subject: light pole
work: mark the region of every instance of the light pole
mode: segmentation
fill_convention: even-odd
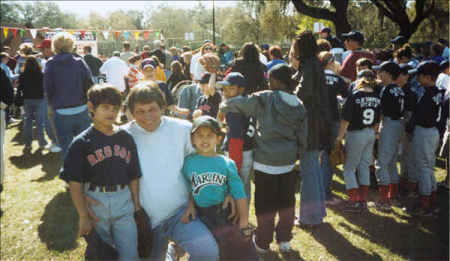
[[[215,26],[215,11],[214,0],[212,0],[212,6],[213,14],[212,12],[213,26],[213,44],[216,45],[216,41]]]

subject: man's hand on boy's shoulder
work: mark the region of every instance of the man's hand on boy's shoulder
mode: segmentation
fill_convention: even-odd
[[[181,222],[185,224],[188,223],[196,218],[196,211],[194,206],[190,205],[189,205],[185,212],[183,214],[181,218]]]

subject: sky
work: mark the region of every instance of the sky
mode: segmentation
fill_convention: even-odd
[[[166,3],[171,6],[182,8],[191,8],[197,5],[199,1],[45,1],[48,2],[55,2],[60,6],[61,10],[71,12],[77,15],[82,16],[88,16],[90,12],[94,11],[104,16],[109,13],[120,9],[125,10],[143,10],[147,7],[156,7],[162,4]],[[224,7],[236,5],[237,1],[233,1],[215,0],[214,3],[215,7]],[[212,0],[201,0],[202,4],[207,8],[212,8]]]

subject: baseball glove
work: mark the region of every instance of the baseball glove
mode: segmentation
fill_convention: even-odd
[[[134,213],[134,216],[137,227],[138,237],[138,251],[140,258],[149,258],[151,254],[152,248],[153,239],[152,234],[152,227],[150,219],[144,210],[144,209],[141,208]]]
[[[345,149],[343,144],[341,143],[337,143],[334,149],[331,151],[330,160],[333,166],[336,166],[344,163],[345,159]]]

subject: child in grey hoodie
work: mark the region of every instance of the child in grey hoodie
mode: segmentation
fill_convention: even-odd
[[[291,250],[289,242],[292,238],[292,230],[294,222],[296,180],[298,175],[294,171],[296,160],[300,158],[307,146],[307,124],[306,111],[301,101],[292,93],[298,83],[292,79],[292,69],[283,63],[273,67],[269,72],[269,86],[270,90],[258,92],[245,97],[238,97],[227,100],[220,106],[223,113],[232,112],[238,112],[245,116],[254,118],[256,122],[256,130],[254,154],[255,186],[255,210],[258,226],[253,241],[258,252],[262,254],[267,252],[272,241],[274,232],[276,229],[276,238],[281,252],[287,252]],[[274,219],[277,212],[279,216],[278,224],[275,229]]]

